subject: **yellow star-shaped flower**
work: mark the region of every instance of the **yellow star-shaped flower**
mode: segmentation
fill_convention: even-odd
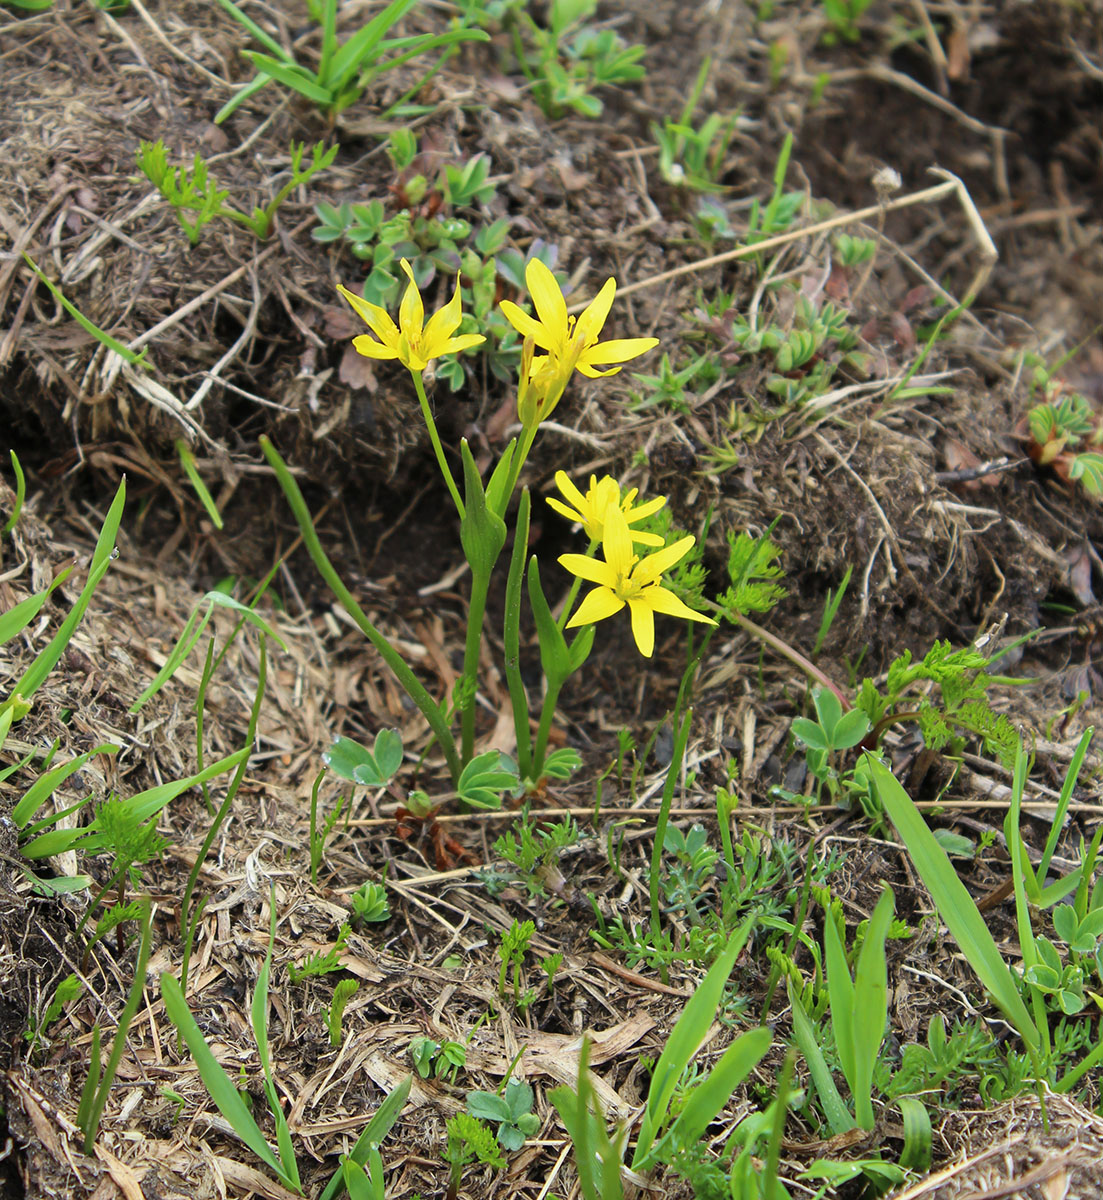
[[[622,511],[627,527],[646,518],[661,509],[666,502],[666,497],[656,497],[633,508],[639,489],[632,488],[622,496],[617,481],[607,475],[600,480],[591,474],[587,492],[583,495],[566,473],[561,470],[555,476],[556,485],[573,508],[554,497],[548,497],[547,502],[556,511],[571,521],[581,523],[592,542],[603,541],[607,510],[612,506]],[[629,529],[630,539],[644,545],[663,546],[663,539],[658,535]]]
[[[539,321],[528,315],[516,304],[504,299],[500,305],[503,314],[520,333],[548,352],[548,356],[536,358],[531,369],[533,379],[547,380],[550,375],[561,377],[565,383],[575,369],[591,379],[618,373],[620,365],[604,371],[596,369],[598,365],[620,364],[644,354],[658,344],[658,338],[635,338],[599,342],[598,338],[610,311],[616,290],[616,279],[609,278],[596,297],[576,319],[568,316],[566,303],[559,285],[550,269],[538,259],[532,259],[526,267],[525,278]]]
[[[357,336],[352,343],[359,354],[374,359],[397,359],[411,371],[423,371],[432,359],[478,345],[486,340],[484,336],[476,334],[453,335],[462,321],[460,286],[458,278],[453,298],[425,324],[423,303],[409,262],[402,258],[400,266],[410,280],[400,306],[399,319],[397,326],[386,310],[356,295],[338,284],[338,289],[379,340],[366,335]]]
[[[641,559],[633,551],[631,536],[621,507],[612,505],[604,517],[603,562],[577,553],[561,555],[558,562],[574,574],[597,585],[587,594],[566,626],[573,627],[590,624],[614,615],[627,605],[630,611],[633,636],[640,651],[646,657],[651,657],[654,649],[654,613],[661,613],[699,622],[715,624],[713,620],[691,609],[672,592],[661,585],[662,575],[688,553],[695,540],[692,534]]]

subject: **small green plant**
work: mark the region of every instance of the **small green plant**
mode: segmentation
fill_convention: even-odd
[[[716,379],[718,371],[711,358],[706,355],[695,356],[684,368],[675,370],[668,354],[663,352],[658,373],[653,375],[633,373],[632,377],[641,387],[641,391],[631,391],[631,407],[634,412],[661,405],[677,413],[688,413],[690,405],[688,385],[696,379],[706,385]]]
[[[597,10],[597,0],[551,0],[547,10],[547,25],[540,25],[523,5],[509,13],[515,29],[515,46],[520,67],[532,85],[532,95],[549,118],[558,119],[571,110],[585,117],[598,118],[603,113],[603,103],[592,91],[603,86],[618,86],[639,81],[647,74],[640,61],[646,51],[643,45],[628,46],[612,29],[600,30],[588,23]]]
[[[817,719],[798,718],[792,723],[793,736],[806,747],[806,758],[809,770],[817,781],[817,800],[825,787],[834,800],[839,795],[841,784],[838,762],[839,753],[856,747],[863,740],[870,728],[870,722],[866,713],[856,708],[844,713],[841,703],[836,693],[826,688],[816,688],[811,692]]]
[[[535,924],[530,919],[523,922],[514,920],[510,928],[504,933],[498,950],[500,961],[498,985],[498,994],[504,998],[507,992],[507,981],[511,982],[514,1001],[520,1003],[522,999],[521,988],[521,974],[524,958],[535,930]]]
[[[852,42],[857,42],[860,37],[859,21],[871,4],[873,0],[820,0],[830,29],[823,36],[824,44],[832,44],[840,38]]]
[[[345,953],[350,932],[350,924],[346,922],[340,926],[335,944],[325,951],[319,951],[309,955],[301,966],[289,964],[288,971],[291,982],[297,984],[308,978],[317,977],[343,970],[339,957]]]
[[[359,988],[359,982],[353,978],[339,981],[335,988],[331,1003],[326,1015],[326,1022],[331,1048],[339,1048],[343,1040],[342,1028],[344,1015],[347,1005]]]
[[[472,1116],[497,1127],[496,1137],[503,1150],[514,1151],[521,1149],[526,1139],[534,1135],[540,1126],[540,1119],[532,1110],[534,1099],[533,1089],[527,1082],[511,1078],[500,1092],[472,1091],[467,1097],[467,1110]]]
[[[77,974],[69,974],[56,987],[40,1018],[36,1020],[32,1014],[24,1036],[29,1043],[28,1054],[33,1055],[40,1043],[45,1030],[57,1020],[66,1005],[77,998],[83,992],[84,984]]]
[[[5,537],[14,529],[21,515],[26,493],[26,484],[25,475],[18,457],[14,450],[9,452],[16,483],[14,502],[8,519],[0,529],[0,537]]]
[[[686,1004],[654,1068],[630,1169],[643,1174],[659,1164],[668,1164],[698,1142],[734,1092],[764,1056],[772,1041],[769,1029],[755,1028],[735,1038],[705,1077],[687,1084],[686,1072],[711,1027],[730,974],[749,937],[754,922],[747,922],[736,932]],[[627,1141],[624,1130],[610,1136],[587,1074],[589,1045],[584,1042],[576,1086],[562,1086],[548,1094],[572,1140],[581,1191],[585,1200],[606,1200],[623,1195],[620,1172]]]
[[[444,33],[398,37],[388,36],[396,24],[414,7],[418,0],[394,0],[343,43],[337,39],[338,0],[313,0],[310,7],[312,17],[320,23],[322,43],[316,68],[305,65],[260,27],[231,0],[218,0],[219,4],[268,51],[244,51],[258,73],[215,114],[215,124],[223,122],[241,103],[274,80],[316,105],[333,123],[341,111],[356,102],[382,74],[419,56],[439,50],[446,51],[435,65],[396,103],[378,117],[385,118],[418,91],[441,66],[460,41],[489,41],[486,32],[466,27],[464,22]]]
[[[302,1195],[298,1167],[287,1122],[275,1086],[268,1040],[268,990],[276,921],[275,904],[271,902],[270,940],[264,962],[257,979],[251,1009],[251,1022],[263,1072],[264,1092],[276,1128],[278,1152],[273,1150],[263,1136],[238,1088],[234,1085],[214,1056],[188,1006],[179,982],[167,972],[161,976],[161,991],[166,1013],[190,1051],[211,1099],[244,1143],[270,1167],[283,1186]]]
[[[215,219],[226,219],[248,228],[258,240],[267,240],[276,212],[294,189],[304,185],[333,162],[338,149],[336,144],[328,149],[320,141],[313,148],[310,160],[304,164],[305,143],[290,144],[290,176],[265,207],[255,206],[250,214],[227,203],[229,190],[219,188],[208,172],[208,166],[197,151],[190,169],[184,165],[169,166],[165,142],[159,140],[153,143],[141,141],[137,155],[138,166],[176,212],[178,221],[193,245],[197,244],[202,227]]]
[[[454,1083],[460,1069],[466,1065],[466,1047],[461,1043],[449,1040],[439,1043],[428,1037],[423,1036],[412,1039],[408,1047],[408,1052],[419,1078],[448,1078],[449,1082]]]
[[[101,1069],[100,1044],[100,1029],[98,1021],[93,1028],[88,1074],[80,1099],[77,1116],[77,1124],[84,1135],[83,1148],[85,1155],[92,1155],[98,1126],[126,1047],[127,1034],[142,999],[151,947],[152,923],[152,907],[147,899],[143,906],[141,939],[133,979],[125,1007],[120,1014],[110,1056],[106,1065]]]
[[[461,1111],[446,1121],[447,1142],[444,1155],[450,1171],[449,1200],[453,1200],[458,1194],[464,1168],[476,1160],[497,1170],[505,1169],[506,1161],[500,1152],[494,1132],[487,1124],[466,1112]]]
[[[385,886],[367,880],[350,898],[353,914],[353,923],[380,923],[388,920],[391,915]]]
[[[856,1120],[861,1129],[874,1129],[875,1118],[872,1106],[872,1080],[888,1018],[887,979],[885,944],[894,909],[894,898],[891,889],[886,886],[867,925],[852,980],[839,926],[842,922],[842,907],[832,903],[825,912],[824,937],[825,959],[832,1026],[837,1054],[853,1100]]]
[[[738,115],[734,113],[726,119],[717,113],[710,113],[698,129],[693,127],[692,121],[710,72],[712,61],[708,55],[703,62],[678,121],[666,119],[662,126],[652,121],[650,130],[659,148],[659,168],[664,180],[674,186],[687,187],[700,192],[718,192],[724,190],[717,182],[724,170],[725,158]]]
[[[524,814],[513,828],[505,831],[494,843],[493,848],[496,854],[515,868],[516,876],[524,885],[529,895],[534,897],[546,895],[548,881],[559,876],[558,862],[563,850],[577,844],[582,836],[574,818],[567,814],[560,822],[552,824],[534,822]]]
[[[1005,715],[993,713],[986,696],[990,687],[1014,685],[1022,681],[990,674],[991,661],[972,646],[955,651],[949,642],[935,642],[923,659],[914,663],[910,651],[905,650],[890,666],[883,685],[864,678],[854,703],[868,717],[871,727],[868,744],[877,745],[884,731],[894,724],[912,720],[918,724],[926,746],[935,751],[946,749],[954,755],[962,752],[967,734],[975,737],[1009,769],[1013,765],[1019,740],[1015,729]],[[917,685],[932,683],[938,688],[919,691]]]
[[[1094,411],[1085,397],[1077,392],[1060,392],[1060,384],[1049,382],[1046,387],[1046,399],[1031,409],[1028,418],[1027,449],[1032,459],[1041,466],[1049,466],[1064,480],[1078,484],[1090,495],[1096,498],[1103,496],[1103,417]]]

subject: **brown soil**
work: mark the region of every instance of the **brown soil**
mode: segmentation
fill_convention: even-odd
[[[433,695],[448,696],[462,660],[467,582],[455,523],[404,373],[350,352],[354,325],[335,293],[365,270],[349,252],[311,240],[314,204],[382,200],[394,213],[402,184],[381,146],[379,114],[416,83],[415,63],[387,74],[329,130],[315,110],[266,88],[220,127],[211,118],[246,75],[246,35],[217,5],[157,0],[112,13],[62,0],[41,16],[0,11],[0,143],[0,437],[27,469],[29,506],[0,558],[0,613],[77,564],[44,611],[51,619],[0,649],[4,697],[78,595],[98,527],[123,476],[129,493],[119,552],[68,651],[5,746],[4,762],[59,740],[58,762],[108,740],[121,751],[93,759],[65,796],[130,794],[196,770],[195,702],[205,641],[139,715],[128,711],[163,663],[198,598],[228,576],[244,591],[286,556],[264,612],[287,646],[272,646],[255,758],[200,880],[209,902],[198,932],[189,1001],[219,1059],[265,1109],[248,1008],[267,944],[270,888],[277,914],[270,1037],[308,1196],[318,1194],[372,1111],[408,1072],[407,1045],[417,1035],[467,1042],[461,1081],[419,1080],[385,1151],[388,1197],[444,1195],[444,1123],[472,1088],[498,1088],[511,1064],[535,1085],[541,1130],[501,1175],[469,1168],[462,1195],[573,1195],[575,1174],[548,1090],[573,1078],[581,1033],[598,1033],[592,1059],[608,1116],[633,1120],[648,1090],[647,1071],[702,972],[682,964],[669,978],[594,948],[594,913],[644,920],[654,817],[670,753],[667,728],[631,790],[614,770],[593,822],[595,780],[614,760],[622,727],[642,746],[673,706],[683,665],[681,633],[662,623],[655,661],[642,673],[627,627],[611,624],[561,700],[556,738],[581,750],[585,768],[535,802],[547,820],[574,809],[586,833],[548,896],[488,888],[481,874],[512,814],[443,814],[403,838],[394,813],[413,787],[444,792],[422,719],[316,577],[257,442],[267,434],[297,472],[327,551],[377,625],[404,645]],[[1100,504],[1025,458],[1020,425],[1032,402],[1024,351],[1058,362],[1067,385],[1103,406],[1103,8],[1065,3],[873,3],[857,43],[825,44],[821,4],[781,0],[759,21],[748,4],[628,3],[600,10],[626,40],[648,45],[644,83],[602,92],[604,119],[545,118],[510,62],[509,37],[462,48],[418,94],[422,169],[489,154],[498,190],[475,223],[508,218],[512,248],[551,242],[580,302],[613,273],[621,285],[611,336],[657,335],[677,367],[705,346],[731,370],[683,406],[632,407],[633,373],[574,385],[529,459],[534,548],[549,565],[570,537],[542,502],[555,471],[608,471],[645,493],[667,493],[678,523],[696,530],[709,510],[710,593],[724,586],[725,532],[775,528],[789,595],[763,622],[793,648],[811,650],[827,596],[852,565],[853,579],[817,665],[845,686],[858,655],[868,676],[941,637],[965,646],[994,626],[1004,641],[1049,626],[1009,667],[1027,683],[995,700],[1040,747],[1034,782],[1058,789],[1072,747],[1096,712]],[[95,1021],[113,1033],[138,950],[109,936],[82,962],[81,903],[33,894],[6,815],[0,827],[0,1085],[13,1151],[0,1160],[0,1192],[31,1196],[284,1196],[221,1119],[175,1039],[153,980],[180,965],[180,897],[210,820],[195,790],[167,807],[159,826],[169,845],[143,878],[155,906],[154,959],[93,1157],[82,1156],[75,1121]],[[704,661],[677,820],[715,826],[715,788],[737,789],[741,825],[841,859],[831,884],[852,926],[870,913],[885,881],[916,937],[889,944],[893,1035],[922,1042],[932,1013],[963,1019],[981,990],[944,935],[901,847],[871,835],[861,815],[776,802],[771,785],[802,788],[787,731],[806,703],[804,678],[729,626]],[[752,197],[766,202],[785,133],[796,136],[786,187],[809,197],[795,228],[878,203],[873,172],[891,166],[907,194],[932,185],[932,166],[960,177],[1000,255],[975,305],[933,347],[916,378],[942,391],[891,398],[938,316],[938,288],[960,299],[982,262],[964,209],[952,198],[888,212],[848,231],[883,237],[871,271],[840,269],[827,236],[794,236],[771,269],[845,308],[867,355],[865,373],[840,371],[818,408],[775,415],[762,358],[740,354],[727,328],[754,305],[781,326],[792,321],[794,292],[760,288],[761,270],[736,259],[668,276],[742,242]],[[240,207],[263,201],[286,179],[288,142],[338,138],[336,163],[285,202],[268,243],[225,221],[208,226],[194,247],[133,161],[140,139],[164,139],[175,162],[201,151]],[[648,123],[679,112],[705,54],[713,54],[701,111],[741,111],[720,179],[738,239],[704,246],[694,230],[695,196],[662,181]],[[395,726],[415,756],[387,793],[357,801],[328,846],[317,886],[309,877],[309,803],[322,752],[339,733],[364,741]],[[340,1050],[331,1050],[324,1022],[334,976],[291,984],[287,966],[331,945],[359,884],[387,878],[392,919],[352,934],[340,965],[360,982]],[[1030,1175],[1051,1149],[1084,1195],[1097,1119],[1070,1101],[1053,1105],[1052,1134],[1020,1099],[998,1186]],[[468,437],[485,464],[511,435],[512,391],[473,358],[461,391],[431,390],[444,444]],[[235,641],[205,697],[205,762],[243,745],[261,660],[251,632]],[[932,1196],[973,1192],[996,1178],[946,1167],[981,1155],[995,1119],[976,1094],[935,1122]],[[534,955],[565,954],[557,985],[523,1014],[497,997],[499,935],[523,918],[535,920]],[[974,747],[946,794],[942,824],[971,836],[1002,829],[1005,774]],[[864,1142],[829,1147],[797,1109],[786,1129],[781,1176],[790,1182],[818,1157],[854,1157],[900,1143],[896,1112]],[[771,1098],[791,1021],[778,994],[775,1047],[725,1114],[725,1131]],[[68,314],[22,262],[25,250],[89,320],[149,358],[126,367]],[[32,1055],[22,1033],[72,970],[87,987]],[[494,715],[510,708],[504,679],[489,665],[481,682],[480,745],[504,745]],[[976,897],[991,894],[1009,877],[1001,832],[994,847],[960,869]],[[306,6],[256,6],[256,20],[314,53]],[[733,975],[750,1020],[764,1000],[770,965],[750,948]],[[1097,820],[1097,783],[1084,783],[1059,852],[1070,860]],[[215,530],[179,465],[175,442],[187,442],[227,524]],[[943,762],[910,777],[917,797],[932,800],[952,774]],[[1013,902],[991,909],[992,932],[1016,955]],[[442,9],[420,5],[402,30],[439,29]],[[619,881],[608,859],[619,820],[627,822]],[[5,814],[30,781],[0,779]],[[720,292],[732,297],[725,325],[705,312]],[[1000,459],[1009,469],[962,479],[962,469]],[[438,278],[425,296],[435,310],[453,286]],[[703,1057],[715,1061],[729,1037],[718,1028]],[[319,796],[329,812],[342,792],[328,779]],[[525,666],[539,669],[534,637],[526,629]],[[1098,1081],[1088,1078],[1083,1104],[1099,1104]],[[690,1194],[672,1175],[659,1194]],[[233,622],[215,614],[219,646]],[[79,864],[102,880],[107,860]]]

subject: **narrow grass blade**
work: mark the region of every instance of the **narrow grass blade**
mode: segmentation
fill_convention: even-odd
[[[1088,727],[1084,732],[1078,744],[1068,768],[1050,829],[1037,872],[1038,880],[1044,882],[1063,827],[1065,819],[1082,766],[1094,735],[1094,727]]]
[[[872,1130],[875,1123],[871,1095],[873,1073],[884,1036],[887,1017],[887,973],[885,942],[894,911],[894,898],[891,889],[886,886],[867,924],[865,938],[856,964],[852,1021],[852,1041],[854,1056],[854,1074],[850,1081],[858,1123],[863,1129]]]
[[[711,1122],[721,1111],[736,1089],[758,1064],[773,1042],[770,1029],[759,1027],[741,1034],[727,1049],[705,1079],[691,1091],[681,1112],[664,1139],[665,1144],[672,1147],[693,1145],[700,1139]]]
[[[84,1154],[92,1155],[95,1135],[126,1045],[127,1033],[136,1013],[143,994],[151,949],[152,927],[152,909],[148,899],[145,903],[141,941],[133,980],[124,1009],[120,1016],[110,1056],[87,1115],[87,1123],[83,1126],[84,1138]]]
[[[198,472],[194,456],[183,439],[177,439],[174,444],[182,467],[189,479],[199,499],[215,527],[221,531],[225,526],[214,500]]]
[[[373,57],[372,52],[393,25],[413,7],[417,0],[393,0],[390,4],[339,48],[330,60],[328,77],[323,81],[335,92],[342,90],[350,81],[355,73],[365,64],[365,60]]]
[[[26,485],[25,476],[19,459],[14,450],[9,452],[16,479],[16,496],[10,517],[0,531],[0,536],[6,536],[15,526],[21,514],[25,496]]]
[[[29,824],[46,799],[70,776],[78,770],[94,755],[102,753],[117,753],[120,747],[110,743],[103,743],[91,750],[81,754],[41,776],[28,790],[11,811],[11,820],[19,830]]]
[[[833,1136],[844,1134],[855,1128],[856,1124],[840,1095],[817,1040],[814,1028],[795,989],[789,984],[789,997],[792,1010],[794,1038],[809,1067],[809,1071]]]
[[[413,1079],[411,1074],[388,1095],[360,1135],[348,1157],[354,1162],[362,1166],[366,1163],[371,1148],[381,1144],[397,1120],[409,1094]],[[344,1184],[340,1167],[331,1178],[319,1200],[335,1200]]]
[[[230,0],[217,0],[221,7],[245,28],[250,34],[273,54],[283,61],[290,64],[294,62],[281,45],[276,41]]]
[[[145,348],[140,353],[136,353],[101,329],[85,316],[68,300],[57,286],[46,276],[32,259],[24,251],[23,258],[39,279],[48,289],[58,302],[81,327],[100,343],[117,354],[131,365],[140,365],[147,352]]]
[[[0,646],[9,641],[25,629],[34,619],[54,590],[71,575],[71,567],[60,572],[47,588],[28,597],[0,616]]]
[[[265,959],[257,979],[251,1009],[251,1020],[263,1073],[266,1094],[277,1132],[277,1143],[284,1176],[291,1181],[295,1190],[301,1190],[298,1168],[290,1133],[274,1081],[268,1036],[268,989],[276,925],[274,888],[270,894],[270,937]]]
[[[124,509],[126,491],[125,479],[120,484],[103,524],[92,558],[86,583],[72,609],[55,635],[12,689],[12,695],[18,694],[25,700],[29,700],[45,680],[62,655],[90,602],[96,587],[108,569],[115,553],[115,542]]]
[[[752,918],[744,922],[731,936],[728,946],[717,959],[687,1003],[672,1031],[654,1070],[632,1162],[632,1169],[637,1170],[650,1153],[657,1134],[666,1121],[670,1104],[680,1078],[701,1045],[713,1021],[729,976],[750,935],[754,923]]]
[[[896,828],[918,873],[931,894],[942,919],[979,978],[1031,1051],[1037,1052],[1040,1044],[1039,1033],[1022,999],[1014,978],[975,903],[917,808],[888,768],[876,757],[866,753],[862,760],[881,804]]]
[[[309,73],[297,64],[288,65],[270,56],[254,51],[247,51],[246,55],[258,70],[297,92],[314,103],[326,107],[332,104],[335,96],[330,90],[317,84]]]
[[[161,988],[166,1014],[183,1038],[195,1062],[201,1078],[212,1100],[243,1142],[289,1186],[277,1157],[265,1140],[240,1094],[212,1053],[186,1002],[178,981],[170,974],[166,973],[161,976]]]
[[[848,1083],[853,1080],[855,1072],[855,1050],[853,1037],[855,1002],[854,987],[836,917],[837,903],[826,906],[824,918],[824,937],[825,965],[829,997],[831,1021],[840,1065]]]

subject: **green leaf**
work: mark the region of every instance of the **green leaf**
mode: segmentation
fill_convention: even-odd
[[[542,668],[550,687],[560,687],[572,672],[572,657],[563,634],[553,616],[541,586],[537,556],[530,557],[528,573],[528,594],[536,625]]]
[[[752,931],[755,919],[749,918],[732,933],[727,947],[719,956],[689,1000],[671,1032],[653,1073],[632,1162],[633,1171],[646,1170],[654,1161],[654,1142],[667,1122],[671,1102],[682,1074],[700,1047],[712,1023],[730,974]]]
[[[807,718],[795,718],[791,727],[794,736],[807,747],[814,750],[826,751],[830,750],[831,745],[826,732],[819,724]]]
[[[852,709],[840,717],[835,726],[832,736],[833,749],[840,750],[850,749],[859,744],[868,732],[870,727],[869,720],[865,713],[857,709]]]
[[[359,1165],[367,1161],[371,1149],[381,1144],[399,1117],[411,1089],[414,1076],[408,1075],[384,1100],[369,1123],[361,1133],[348,1157],[352,1161]],[[340,1168],[331,1178],[319,1200],[334,1200],[342,1185]]]
[[[1040,1048],[1038,1031],[1020,995],[1015,981],[976,905],[948,859],[935,840],[922,815],[888,768],[877,758],[867,752],[862,760],[879,801],[897,830],[920,877],[929,891],[944,922],[976,974],[1030,1049],[1036,1052]]]
[[[772,1043],[772,1034],[767,1028],[761,1027],[743,1033],[729,1046],[702,1083],[691,1090],[680,1113],[663,1140],[664,1148],[670,1150],[695,1144],[701,1139],[709,1125],[724,1107],[736,1089],[758,1064]],[[658,1158],[665,1159],[665,1154],[660,1151]]]
[[[519,786],[519,777],[510,759],[500,752],[491,750],[477,756],[468,763],[461,773],[457,787],[458,796],[461,801],[474,807],[486,810],[496,810],[501,808],[501,793],[511,792]]]
[[[264,1138],[240,1094],[212,1053],[184,998],[179,982],[169,972],[161,975],[161,990],[166,1014],[181,1035],[190,1052],[211,1099],[242,1141],[269,1166],[286,1186],[293,1187],[292,1181],[285,1175],[275,1154]]]
[[[824,1058],[816,1032],[791,981],[787,983],[792,1012],[794,1036],[798,1046],[808,1065],[811,1078],[818,1094],[832,1135],[837,1136],[847,1133],[856,1127],[856,1123],[846,1107]]]
[[[30,596],[0,616],[0,646],[16,636],[32,622],[54,590],[69,577],[73,567],[68,567],[61,571],[46,589]]]
[[[316,104],[323,107],[329,107],[334,102],[334,93],[319,84],[315,77],[304,68],[296,64],[289,66],[267,55],[252,51],[246,51],[245,55],[260,72],[291,88]]]
[[[51,770],[37,780],[27,791],[11,811],[11,819],[17,829],[22,830],[32,821],[38,810],[49,796],[66,780],[94,756],[101,753],[113,754],[118,752],[120,747],[110,743],[102,743],[94,748]]]
[[[375,58],[373,52],[387,33],[413,6],[418,0],[393,0],[390,4],[339,48],[331,60],[328,78],[325,82],[335,89],[343,89],[360,69]]]
[[[883,1038],[887,1019],[887,969],[885,953],[885,941],[894,911],[894,898],[891,888],[886,886],[869,920],[856,966],[851,1038],[854,1049],[854,1075],[848,1080],[855,1103],[855,1114],[860,1126],[867,1130],[874,1129],[875,1120],[871,1100],[872,1078]]]
[[[497,1123],[513,1121],[513,1115],[505,1099],[497,1094],[483,1091],[474,1091],[468,1094],[467,1103],[467,1110],[477,1118]]]
[[[839,1061],[848,1083],[855,1077],[856,1061],[854,1041],[855,1013],[855,999],[854,988],[839,927],[841,912],[836,903],[825,906],[824,929],[825,967],[827,978],[831,1019]]]
[[[393,777],[401,765],[403,752],[401,737],[397,729],[385,729],[377,732],[372,752],[347,737],[338,737],[322,756],[323,762],[340,777],[363,786],[378,787],[385,786]]]

